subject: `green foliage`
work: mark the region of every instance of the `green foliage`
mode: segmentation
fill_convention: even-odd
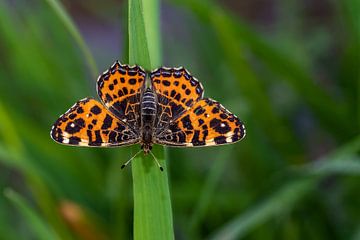
[[[316,5],[300,1],[242,4],[237,1],[217,1],[193,0],[160,2],[156,0],[130,0],[128,6],[92,1],[80,2],[66,1],[64,6],[55,0],[25,2],[4,0],[0,3],[0,191],[4,193],[0,197],[0,239],[145,239],[156,238],[205,239],[357,239],[360,235],[360,196],[359,192],[360,178],[360,107],[359,103],[360,79],[360,43],[359,1],[348,0]],[[96,97],[95,78],[121,55],[130,57],[118,59],[122,62],[141,65],[148,70],[164,65],[174,67],[182,65],[201,81],[206,91],[205,96],[218,100],[243,120],[247,128],[247,137],[236,145],[213,148],[181,149],[154,147],[154,154],[166,170],[161,173],[150,156],[138,156],[132,163],[132,170],[119,168],[138,150],[140,146],[105,149],[67,147],[54,143],[49,136],[51,124],[76,101],[87,96]],[[253,19],[266,11],[264,19]]]
[[[65,28],[66,28],[75,40],[83,53],[84,57],[84,59],[88,64],[90,69],[93,76],[92,77],[96,78],[98,74],[98,72],[94,58],[91,53],[79,32],[65,10],[60,3],[56,0],[46,0],[55,13],[63,23]]]
[[[9,198],[22,214],[24,218],[29,224],[29,225],[34,232],[37,239],[49,240],[53,240],[60,239],[48,224],[46,224],[42,218],[30,207],[22,197],[15,192],[9,189],[4,192],[5,196]]]
[[[162,173],[149,154],[147,157],[145,155],[135,158],[132,163],[133,184],[134,198],[134,239],[174,239],[172,219],[171,204],[167,172],[166,167]],[[158,3],[156,0],[151,1],[131,0],[129,2],[129,60],[130,64],[139,64],[147,69],[151,69],[160,64],[160,44],[157,43],[158,37],[154,37],[155,33],[159,34],[159,23],[156,21],[145,21],[146,18],[144,12],[153,19],[158,19],[158,11],[156,11]],[[161,146],[152,149],[160,163],[164,168],[166,164],[164,150]],[[148,8],[151,13],[143,10]],[[149,49],[152,49],[151,54]]]

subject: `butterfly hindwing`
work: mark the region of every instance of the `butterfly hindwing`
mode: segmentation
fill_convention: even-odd
[[[100,98],[106,107],[116,116],[122,121],[129,125],[134,131],[138,131],[140,124],[140,118],[139,114],[140,110],[140,98],[145,85],[145,79],[146,73],[140,66],[132,66],[121,64],[117,61],[97,79],[97,91]]]
[[[179,118],[174,122],[169,124],[168,128],[163,131],[162,133],[157,136],[155,142],[159,144],[177,146],[206,146],[219,145],[237,142],[245,137],[245,129],[243,124],[235,115],[231,113],[220,104],[212,99],[205,98],[197,102]]]
[[[119,120],[100,103],[92,98],[87,98],[79,101],[57,120],[53,126],[50,134],[53,139],[58,142],[64,144],[86,146],[116,146],[132,144],[139,142],[139,136],[135,133],[125,124]]]
[[[158,107],[158,121],[156,134],[160,134],[163,129],[172,121],[174,121],[195,104],[203,95],[203,88],[201,84],[198,80],[191,76],[187,70],[183,68],[165,68],[164,67],[152,71],[150,75],[152,86],[157,95]]]

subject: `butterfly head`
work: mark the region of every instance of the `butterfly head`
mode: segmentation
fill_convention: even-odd
[[[146,155],[150,152],[151,152],[152,147],[151,143],[143,143],[141,146],[142,151],[143,149],[144,155]]]
[[[142,144],[141,147],[141,149],[132,157],[125,163],[121,166],[121,169],[125,168],[142,150],[144,153],[144,155],[148,155],[146,154],[150,153],[160,170],[163,171],[163,167],[160,164],[155,156],[151,151],[152,147],[151,144]]]

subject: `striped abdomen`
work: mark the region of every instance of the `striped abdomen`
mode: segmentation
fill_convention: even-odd
[[[156,98],[154,92],[149,88],[147,88],[144,93],[142,98],[141,105],[141,118],[142,134],[142,138],[144,145],[150,145],[151,147],[152,140],[153,130],[155,123],[156,118],[157,108]]]

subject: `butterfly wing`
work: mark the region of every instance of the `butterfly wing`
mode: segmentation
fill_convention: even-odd
[[[207,146],[227,144],[239,141],[245,136],[245,128],[242,122],[235,115],[231,113],[220,104],[212,99],[206,98],[197,102],[187,111],[175,121],[169,124],[168,128],[160,134],[156,136],[155,142],[159,144],[177,146]]]
[[[157,129],[156,135],[160,135],[162,131],[168,127],[169,123],[176,120],[185,112],[191,108],[203,95],[203,88],[201,84],[198,80],[191,76],[187,70],[181,67],[182,68],[160,68],[155,70],[150,74],[152,86],[157,95],[158,105],[158,116],[156,129]]]
[[[140,66],[134,66],[124,65],[116,61],[111,67],[100,76],[97,81],[97,91],[100,98],[104,104],[109,110],[112,113],[119,119],[125,123],[136,132],[137,132],[140,126],[140,116],[139,114],[141,94],[145,86],[145,79],[146,73]]]
[[[139,142],[140,139],[138,134],[134,133],[131,128],[119,120],[100,103],[92,98],[86,98],[78,102],[59,118],[52,127],[50,135],[55,141],[64,144],[87,146],[117,146],[133,144]]]

